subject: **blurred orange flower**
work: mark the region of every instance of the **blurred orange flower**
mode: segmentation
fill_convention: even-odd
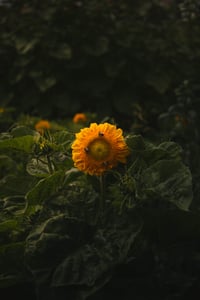
[[[73,118],[73,122],[76,123],[82,123],[83,121],[83,123],[87,121],[87,116],[83,113],[76,113]]]
[[[43,135],[45,130],[47,130],[51,128],[51,125],[49,121],[45,120],[42,120],[38,121],[35,125],[35,127],[36,131],[37,131],[41,134]]]
[[[184,126],[186,127],[188,125],[188,121],[187,118],[186,118],[182,116],[177,114],[175,117],[175,121],[178,123],[180,123]]]

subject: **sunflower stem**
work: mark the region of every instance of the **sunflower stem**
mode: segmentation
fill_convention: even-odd
[[[104,184],[103,175],[101,175],[99,176],[100,188],[100,202],[99,207],[100,213],[100,217],[102,216],[104,209]]]
[[[53,174],[53,169],[51,160],[49,155],[45,156],[47,157],[47,161],[50,174]]]

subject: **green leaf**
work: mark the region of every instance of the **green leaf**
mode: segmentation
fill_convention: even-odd
[[[136,135],[128,134],[125,139],[127,144],[130,148],[131,149],[135,152],[140,152],[144,150],[145,150],[145,144],[144,140],[141,135]]]
[[[6,175],[10,172],[14,171],[16,169],[16,165],[15,161],[12,160],[9,156],[5,155],[0,155],[0,179],[4,176]]]
[[[73,168],[72,166],[72,168],[65,172],[65,178],[64,183],[65,185],[69,184],[79,177],[79,176],[83,174],[76,168]]]
[[[69,132],[65,130],[60,130],[62,131],[57,132],[54,134],[55,142],[60,145],[63,145],[61,146],[65,148],[63,149],[69,149],[73,140],[74,140],[74,134],[70,133]]]
[[[25,244],[23,240],[22,242],[10,243],[11,244],[1,245],[0,248],[0,267],[1,271],[0,278],[0,288],[5,287],[12,286],[19,283],[27,281],[26,274],[25,276],[24,259],[24,254]]]
[[[149,164],[153,164],[152,163],[161,159],[180,159],[183,152],[183,151],[182,147],[178,144],[174,142],[164,142],[158,145],[156,145],[145,140],[143,138],[141,135],[138,135],[128,134],[125,139],[127,144],[132,151],[134,156],[142,158]]]
[[[27,238],[26,257],[28,259],[28,263],[32,270],[35,271],[39,269],[50,270],[55,266],[55,263],[59,263],[60,260],[67,255],[74,249],[80,246],[83,242],[87,235],[89,235],[91,230],[87,224],[83,221],[77,218],[68,216],[68,214],[61,213],[58,215],[50,216],[50,217],[37,226],[33,228],[32,233],[31,231]],[[60,251],[59,249],[63,249],[65,251]],[[52,254],[53,256],[53,262],[52,259]]]
[[[15,137],[28,136],[33,136],[35,135],[35,131],[26,126],[21,125],[19,126],[18,126],[14,128],[11,130],[11,134]]]
[[[145,150],[142,154],[142,156],[148,164],[151,164],[159,160],[164,159],[175,159],[179,160],[181,159],[182,151],[183,153],[181,146],[174,142],[164,142],[158,145],[155,145],[151,143],[147,142],[145,144]]]
[[[110,278],[111,272],[116,266],[127,262],[131,254],[131,250],[134,246],[135,240],[141,229],[141,223],[136,215],[115,216],[116,220],[110,219],[108,224],[103,227],[96,230],[77,218],[72,218],[63,214],[61,215],[52,217],[40,226],[35,228],[27,239],[26,258],[29,267],[35,275],[35,280],[40,286],[49,285],[54,288],[65,287],[75,288],[75,292],[81,299],[85,299],[91,294],[104,285]],[[49,282],[48,276],[52,279]]]
[[[57,267],[52,278],[52,283],[54,287],[74,285],[84,286],[90,288],[103,283],[110,278],[110,272],[115,266],[124,262],[125,263],[128,258],[129,252],[135,241],[136,236],[140,231],[140,226],[138,226],[138,219],[128,225],[126,221],[122,221],[123,218],[118,220],[118,224],[97,230],[91,243],[87,243],[71,254],[66,257]]]
[[[171,159],[173,160],[162,160],[158,161],[154,164],[148,168],[144,170],[141,174],[140,181],[137,185],[137,195],[139,199],[144,200],[151,201],[152,198],[172,203],[180,209],[184,210],[188,210],[193,198],[192,183],[192,178],[190,170],[180,161]]]
[[[72,55],[72,51],[71,47],[67,44],[61,44],[55,49],[53,50],[55,51],[50,52],[50,56],[54,57],[58,59],[68,60],[71,59]]]
[[[58,171],[51,175],[46,178],[42,179],[37,183],[35,187],[34,187],[26,194],[27,206],[25,212],[27,214],[33,211],[39,207],[43,205],[44,201],[48,200],[49,199],[58,192],[60,188],[63,184],[63,181],[65,177],[65,172],[63,171]]]
[[[35,184],[35,178],[26,173],[27,174],[14,174],[14,172],[6,176],[1,180],[0,181],[0,197],[15,196],[24,196],[31,187],[32,189],[33,184]]]
[[[26,135],[28,136],[16,137],[11,139],[1,140],[0,141],[0,149],[11,149],[23,151],[27,153],[30,153],[32,150],[34,143],[34,136]]]
[[[158,148],[161,149],[162,149],[171,157],[169,158],[180,159],[183,153],[183,151],[182,147],[178,144],[174,142],[171,142],[167,141],[169,142],[164,142],[160,144],[159,144]]]
[[[26,168],[27,171],[30,175],[35,176],[41,178],[49,176],[50,173],[47,160],[45,157],[42,157],[41,160],[34,158],[29,161]]]
[[[16,229],[18,227],[19,223],[17,219],[11,219],[0,223],[0,232],[1,234],[6,232],[10,232],[12,230]]]
[[[38,43],[38,39],[36,39],[36,38],[29,41],[26,39],[21,38],[17,37],[17,39],[15,41],[15,45],[17,50],[19,54],[25,54],[27,53],[34,48],[34,46]]]
[[[46,91],[55,85],[57,81],[55,77],[37,77],[39,78],[35,78],[36,83],[39,88],[41,92],[45,92]]]

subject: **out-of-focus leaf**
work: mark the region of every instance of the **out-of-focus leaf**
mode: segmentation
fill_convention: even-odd
[[[157,74],[151,73],[153,74],[149,74],[149,78],[147,80],[147,84],[148,84],[154,88],[155,88],[155,90],[161,94],[163,94],[168,90],[171,83],[171,79],[169,75],[166,74],[166,71],[165,73]]]
[[[39,77],[35,79],[36,83],[39,88],[41,92],[45,92],[46,91],[55,85],[57,80],[56,79],[55,77]]]
[[[30,127],[19,125],[21,126],[18,126],[14,128],[11,130],[11,134],[15,137],[28,136],[26,135],[33,136],[36,134],[34,130],[33,131]]]
[[[70,60],[72,56],[72,51],[71,47],[67,44],[60,44],[59,46],[54,49],[54,51],[50,52],[50,56],[54,57],[58,59],[66,60]]]
[[[144,208],[142,213],[144,220],[145,224],[144,229],[147,233],[148,237],[159,242],[160,244],[164,245],[168,245],[178,243],[181,241],[185,242],[188,241],[194,241],[199,240],[200,236],[200,221],[199,214],[195,212],[182,210],[178,208],[170,210],[168,210],[161,208]]]
[[[29,153],[31,152],[35,141],[34,142],[34,137],[29,135],[25,135],[27,136],[23,136],[12,138],[13,139],[0,140],[0,149],[11,149],[23,151],[27,153]]]
[[[109,41],[107,37],[103,36],[100,37],[96,40],[94,45],[85,45],[85,48],[84,46],[85,51],[91,55],[98,56],[100,56],[107,52],[109,47]]]
[[[35,39],[37,38],[30,40],[32,41],[29,41],[25,39],[17,37],[15,40],[15,42],[16,48],[19,54],[23,54],[23,55],[25,54],[34,48],[34,46],[38,43],[38,39]]]

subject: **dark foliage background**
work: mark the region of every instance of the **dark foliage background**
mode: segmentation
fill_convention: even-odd
[[[19,0],[0,7],[1,21],[0,37],[1,49],[1,80],[0,101],[6,105],[16,106],[17,112],[30,112],[44,116],[63,117],[69,116],[80,110],[97,111],[100,116],[111,115],[120,115],[122,119],[129,117],[127,126],[132,122],[134,105],[139,102],[148,112],[149,116],[167,108],[178,99],[175,91],[186,79],[192,84],[197,84],[200,61],[199,8],[198,1],[129,1],[114,1],[104,0],[100,2],[95,0],[81,1],[61,0],[55,1],[30,1],[26,4]]]
[[[200,58],[200,3],[196,0],[171,1],[167,0],[154,0],[150,1],[128,0],[89,0],[85,1],[57,0],[29,1],[25,4],[20,0],[0,3],[0,75],[1,79],[0,92],[0,106],[10,108],[10,112],[0,124],[6,130],[21,113],[52,119],[69,119],[77,112],[95,112],[99,121],[106,116],[113,118],[126,131],[132,131],[154,142],[169,140],[179,143],[183,149],[183,159],[192,172],[194,197],[190,208],[195,217],[183,220],[191,224],[194,219],[194,224],[188,235],[179,236],[177,241],[163,243],[165,236],[157,240],[155,235],[148,242],[141,247],[136,260],[127,265],[117,268],[115,275],[108,285],[90,299],[110,299],[114,294],[116,299],[128,299],[128,291],[138,300],[142,300],[147,298],[168,300],[179,299],[195,299],[194,294],[199,292],[200,269],[199,265],[200,259],[199,228],[198,215],[200,207],[200,117],[200,84],[199,80]],[[16,290],[2,289],[6,294],[19,293],[22,299],[27,297],[25,286],[17,286]],[[172,223],[177,224],[177,216],[170,216]],[[60,299],[64,299],[65,291],[58,291]],[[44,290],[44,294],[49,299],[48,291]],[[35,289],[30,285],[28,291]]]
[[[89,0],[85,1],[58,0],[30,1],[24,5],[24,1],[16,1],[3,1],[0,7],[0,51],[1,71],[0,102],[2,106],[7,106],[15,108],[12,113],[15,117],[22,113],[51,118],[67,118],[79,111],[95,113],[100,121],[106,116],[114,117],[119,126],[126,130],[133,130],[137,133],[141,133],[151,139],[161,139],[168,138],[179,142],[185,148],[185,158],[194,173],[196,183],[199,176],[199,137],[200,85],[199,80],[200,58],[200,6],[197,0],[172,1],[168,0],[136,1]],[[14,121],[6,115],[7,128]],[[199,192],[198,182],[195,186],[195,193]]]

